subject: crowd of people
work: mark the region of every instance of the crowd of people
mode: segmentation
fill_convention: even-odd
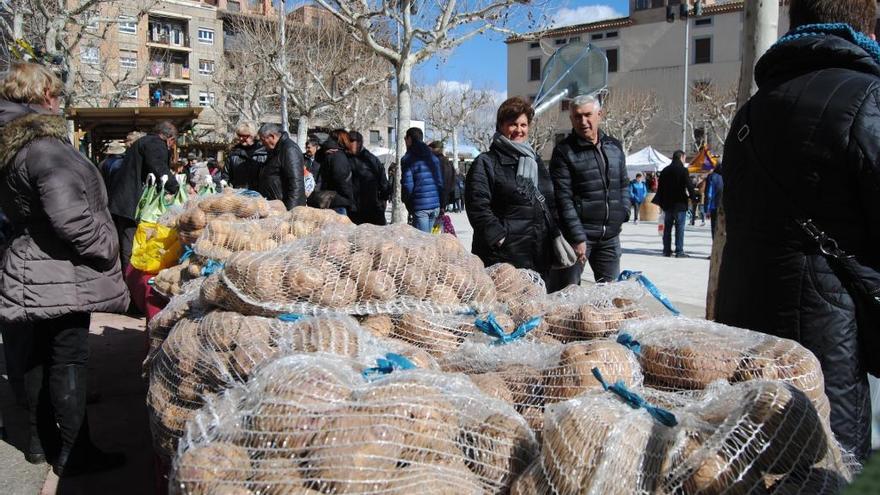
[[[413,127],[405,133],[407,151],[400,161],[401,193],[414,227],[430,232],[446,208],[464,206],[474,232],[472,251],[487,265],[504,262],[540,273],[551,292],[579,282],[588,263],[597,282],[616,281],[620,272],[620,230],[652,193],[664,213],[663,255],[674,256],[684,256],[683,239],[688,209],[701,203],[715,230],[715,214],[722,205],[726,212],[726,242],[721,259],[715,317],[721,322],[797,340],[819,357],[831,406],[831,426],[844,448],[863,460],[869,451],[870,405],[865,371],[879,369],[865,334],[878,328],[877,309],[864,302],[852,279],[880,281],[880,209],[875,199],[880,189],[880,149],[872,132],[880,121],[880,47],[873,39],[876,2],[844,0],[831,9],[829,1],[791,1],[791,29],[756,65],[758,92],[737,114],[725,147],[725,165],[697,184],[690,179],[680,150],[659,176],[628,178],[621,144],[602,129],[602,103],[594,96],[582,95],[570,102],[571,133],[557,143],[547,164],[528,142],[535,111],[523,97],[510,97],[498,107],[491,148],[477,157],[463,180],[444,157],[441,146],[425,144],[423,131]],[[125,461],[119,454],[102,452],[90,440],[86,410],[88,335],[91,312],[126,312],[130,297],[122,278],[137,224],[136,209],[148,175],[167,176],[163,191],[173,195],[182,187],[195,188],[208,181],[253,190],[290,208],[303,205],[332,209],[358,223],[383,224],[391,189],[384,164],[364,147],[362,134],[336,129],[323,142],[309,137],[304,150],[277,124],[241,124],[225,163],[201,163],[194,154],[172,168],[171,158],[178,131],[171,122],[161,122],[147,135],[130,135],[126,143],[111,146],[97,168],[68,142],[66,121],[58,114],[63,85],[53,73],[38,64],[16,63],[0,85],[0,206],[12,226],[0,258],[0,322],[10,379],[29,416],[30,440],[25,452],[29,462],[50,462],[60,477],[112,468]],[[843,273],[836,253],[844,253],[851,273]]]

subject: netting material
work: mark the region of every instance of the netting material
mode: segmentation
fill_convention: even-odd
[[[792,384],[804,392],[815,405],[821,417],[827,420],[830,408],[824,389],[824,380],[820,365],[814,355],[795,341],[697,319],[666,317],[625,324],[621,330],[639,342],[641,349],[639,357],[645,376],[645,385],[662,390],[701,390],[717,379],[733,383],[758,379],[777,380]]]
[[[530,429],[508,404],[486,397],[463,377],[425,370],[399,371],[369,382],[361,376],[362,366],[347,360],[315,354],[287,356],[266,364],[248,384],[227,393],[218,401],[212,402],[192,421],[174,464],[170,488],[177,493],[212,493],[220,489],[244,489],[260,493],[369,493],[447,493],[452,494],[505,493],[513,478],[536,456],[538,447]]]
[[[200,317],[211,308],[200,298],[201,281],[191,281],[182,287],[180,294],[170,299],[167,305],[150,320],[146,327],[149,340],[148,353],[143,365],[146,373],[154,357],[173,328],[181,321],[185,319],[192,319]]]
[[[287,211],[283,203],[277,200],[269,201],[258,195],[249,194],[244,191],[226,188],[220,193],[204,195],[190,199],[182,209],[169,212],[160,220],[166,224],[176,224],[181,242],[189,246],[196,242],[209,221],[216,219],[230,221],[241,219],[250,219],[265,218],[276,215],[283,214]]]
[[[456,237],[447,234],[433,235],[420,232],[408,226],[395,225],[384,227],[363,225],[352,228],[325,227],[320,236],[307,237],[270,251],[255,253],[238,253],[228,259],[223,270],[219,272],[219,294],[205,294],[213,304],[227,308],[266,314],[290,313],[311,314],[334,312],[353,314],[401,314],[413,311],[432,313],[470,312],[473,308],[482,309],[493,308],[497,303],[495,284],[485,272],[479,258],[466,252]]]
[[[160,348],[150,360],[147,402],[149,406],[154,442],[159,452],[168,455],[173,452],[184,425],[204,403],[205,397],[247,380],[256,367],[266,360],[291,352],[318,352],[331,353],[371,362],[391,351],[406,356],[418,366],[427,368],[436,367],[434,360],[424,352],[399,343],[380,341],[363,329],[350,317],[332,316],[309,318],[291,322],[259,317],[248,317],[226,311],[212,311],[207,313],[181,318]]]
[[[465,373],[486,394],[512,404],[526,418],[535,432],[543,430],[544,409],[546,405],[572,398],[592,389],[601,388],[601,384],[594,377],[591,370],[597,366],[609,382],[621,380],[629,387],[641,386],[642,377],[638,362],[630,350],[610,340],[598,339],[593,341],[564,344],[547,344],[531,341],[523,341],[501,346],[476,342],[466,342],[459,351],[440,358],[440,366],[444,371]]]
[[[528,269],[518,269],[507,263],[499,263],[486,268],[487,272],[495,284],[498,302],[510,305],[517,304],[546,296],[547,292],[545,283],[538,273]]]

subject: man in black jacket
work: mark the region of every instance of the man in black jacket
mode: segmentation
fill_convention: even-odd
[[[652,201],[663,209],[664,215],[663,248],[663,255],[667,257],[672,256],[671,244],[672,228],[675,227],[675,257],[687,257],[684,251],[684,240],[686,217],[690,198],[696,198],[696,191],[689,177],[688,171],[683,164],[684,151],[678,150],[673,153],[672,163],[662,170],[660,174],[657,193]]]
[[[259,137],[263,144],[268,150],[268,158],[258,175],[257,191],[269,200],[281,200],[289,211],[296,206],[302,206],[306,204],[304,177],[303,154],[297,143],[290,138],[288,133],[284,132],[279,124],[267,123],[262,126],[259,131]]]
[[[177,128],[169,121],[163,121],[156,125],[153,132],[140,138],[127,150],[122,163],[116,173],[110,176],[111,181],[108,185],[108,201],[109,209],[119,236],[120,254],[123,270],[130,262],[133,240],[137,225],[135,214],[148,174],[152,173],[158,182],[164,174],[168,179],[164,187],[166,193],[175,194],[179,187],[174,175],[169,168],[170,150],[174,145],[177,135]]]
[[[363,135],[355,130],[349,133],[351,140],[351,156],[353,179],[358,184],[358,188],[356,200],[358,204],[356,212],[351,215],[353,222],[357,224],[369,223],[377,225],[384,225],[388,222],[385,217],[386,203],[390,196],[391,189],[384,166],[379,159],[363,146]]]
[[[818,357],[831,409],[831,427],[842,446],[863,461],[870,451],[870,396],[865,369],[866,363],[876,362],[878,349],[860,348],[859,332],[878,332],[880,325],[867,321],[868,312],[857,311],[850,285],[821,252],[818,246],[794,221],[795,216],[811,219],[865,270],[880,271],[880,142],[876,133],[880,125],[880,49],[873,39],[876,13],[875,0],[791,0],[789,12],[792,30],[767,52],[756,64],[755,77],[759,90],[734,118],[725,146],[722,200],[726,218],[726,241],[721,260],[715,315],[717,321],[796,340]]]
[[[238,143],[231,150],[226,162],[226,174],[228,175],[229,185],[234,188],[255,190],[258,186],[259,174],[268,157],[267,150],[258,139],[256,126],[250,123],[243,123],[237,127],[236,132]]]
[[[570,103],[570,118],[573,129],[571,134],[554,147],[550,165],[554,187],[560,227],[565,238],[574,248],[580,259],[572,268],[551,273],[550,291],[558,290],[570,284],[580,284],[582,272],[588,260],[597,282],[615,281],[620,272],[620,244],[619,237],[622,223],[628,220],[630,208],[629,183],[626,172],[625,157],[619,142],[600,130],[602,114],[600,101],[592,96],[580,96]]]

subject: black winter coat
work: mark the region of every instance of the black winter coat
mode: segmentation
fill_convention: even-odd
[[[554,147],[550,165],[558,212],[560,227],[566,239],[573,245],[585,241],[592,242],[613,238],[619,235],[622,223],[628,220],[630,207],[629,182],[626,171],[625,156],[618,141],[600,131],[599,142],[601,149],[573,132]]]
[[[386,225],[385,215],[386,203],[390,196],[391,189],[384,166],[377,157],[367,150],[363,148],[359,154],[348,157],[353,165],[353,183],[357,183],[357,212],[351,217],[355,224],[369,223],[377,225]]]
[[[504,153],[493,145],[488,152],[480,154],[473,162],[466,177],[465,204],[467,215],[474,232],[472,251],[487,265],[505,262],[520,268],[532,269],[544,275],[548,273],[552,262],[551,233],[556,227],[548,224],[532,182],[516,176],[518,158]],[[554,204],[554,192],[549,170],[538,156],[539,189],[548,206]],[[504,241],[501,246],[496,245],[503,237]]]
[[[880,163],[880,65],[865,50],[842,38],[826,35],[798,39],[775,46],[759,60],[754,75],[760,91],[737,114],[725,144],[723,206],[726,214],[727,238],[722,259],[716,306],[716,319],[721,322],[796,340],[814,353],[823,367],[826,391],[831,403],[831,427],[844,447],[863,459],[870,446],[870,404],[865,372],[861,369],[854,301],[815,245],[800,232],[782,203],[787,201],[836,239],[843,250],[856,256],[861,263],[880,271]],[[749,161],[743,147],[753,141],[760,164]],[[747,117],[751,130],[745,144],[737,138]],[[772,184],[769,174],[784,187],[784,192]],[[870,359],[879,359],[875,348]]]
[[[349,155],[334,139],[328,139],[324,144],[318,157],[320,164],[319,174],[315,182],[320,185],[320,190],[336,192],[336,196],[331,206],[335,208],[344,207],[351,213],[356,212],[358,204],[355,200],[355,195],[353,183],[353,165]]]
[[[660,206],[664,211],[675,212],[687,211],[689,198],[697,198],[697,193],[689,177],[688,171],[680,160],[673,160],[673,162],[661,171],[658,182],[658,190],[652,202]]]
[[[230,152],[226,162],[226,173],[228,176],[230,186],[237,189],[244,189],[257,190],[259,182],[259,178],[260,170],[267,160],[268,152],[260,142],[255,142],[252,146],[235,145]]]
[[[441,199],[441,209],[454,202],[454,195],[456,178],[453,164],[451,160],[444,156],[441,155],[437,157],[440,161],[443,178],[443,191]]]
[[[122,163],[117,172],[110,177],[112,181],[107,187],[109,194],[109,210],[111,214],[125,218],[135,220],[135,212],[149,173],[153,173],[158,183],[162,175],[167,175],[168,179],[165,185],[165,191],[172,194],[178,192],[179,184],[169,167],[170,153],[166,143],[161,137],[155,134],[149,134],[140,138],[127,150]]]
[[[304,178],[303,154],[296,142],[291,139],[287,133],[283,134],[273,150],[269,150],[266,163],[260,168],[257,189],[267,200],[282,200],[288,210],[298,206],[306,205]]]

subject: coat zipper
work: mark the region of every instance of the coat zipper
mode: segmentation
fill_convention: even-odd
[[[605,235],[607,231],[607,226],[610,216],[609,191],[609,168],[607,160],[604,157],[600,148],[601,142],[601,141],[594,147],[598,156],[600,164],[604,169],[604,175],[602,170],[600,167],[600,173],[603,177],[603,183],[605,191],[605,217],[602,228],[602,234],[600,241],[605,239]]]

